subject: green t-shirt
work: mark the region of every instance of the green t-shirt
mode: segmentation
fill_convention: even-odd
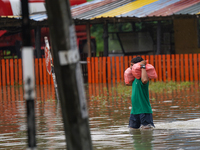
[[[152,113],[152,109],[149,101],[149,89],[148,91],[149,81],[147,84],[143,84],[141,80],[142,79],[136,79],[136,77],[132,84],[132,98],[131,96],[132,105],[131,114],[135,114],[148,113]]]

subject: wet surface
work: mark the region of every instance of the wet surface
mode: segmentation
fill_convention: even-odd
[[[152,150],[164,150],[168,149],[181,150],[185,149],[192,150],[196,150],[200,149],[200,102],[199,98],[200,96],[198,83],[194,83],[187,88],[174,90],[171,92],[164,90],[162,92],[156,93],[150,91],[150,101],[152,106],[153,112],[154,123],[156,127],[154,130],[133,130],[129,131],[128,123],[131,107],[131,90],[130,95],[115,88],[118,85],[94,84],[86,85],[87,106],[88,106],[90,128],[91,132],[93,146],[95,150],[101,149],[102,150]],[[25,149],[27,145],[26,122],[26,115],[25,102],[23,99],[23,91],[22,87],[6,87],[1,86],[0,91],[0,149]],[[53,86],[50,85],[36,86],[37,99],[35,103],[37,135],[37,149],[66,149],[60,106],[55,99],[55,92]]]

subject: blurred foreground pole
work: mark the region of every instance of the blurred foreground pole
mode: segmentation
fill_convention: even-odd
[[[23,67],[23,71],[24,91],[24,98],[26,99],[27,113],[27,123],[28,145],[28,149],[35,149],[36,147],[36,141],[35,134],[36,136],[35,123],[35,112],[34,108],[35,90],[35,86],[34,59],[33,61],[34,56],[33,47],[32,48],[31,43],[30,26],[29,17],[28,0],[23,0],[21,1],[22,15],[22,34],[23,44],[22,53]]]
[[[89,127],[88,114],[86,104],[85,94],[83,82],[83,78],[81,68],[79,62],[80,58],[77,46],[76,36],[74,24],[71,16],[70,5],[68,0],[58,0],[54,1],[46,0],[46,6],[48,17],[48,21],[50,29],[51,42],[53,55],[53,59],[55,67],[55,71],[59,95],[62,111],[65,133],[66,141],[68,150],[92,150],[92,145]]]

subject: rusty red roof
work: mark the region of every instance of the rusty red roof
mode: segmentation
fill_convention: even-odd
[[[76,16],[91,10],[93,10],[99,7],[104,6],[107,4],[117,1],[120,1],[118,0],[107,0],[105,1],[95,1],[92,3],[88,3],[88,5],[85,5],[85,4],[78,6],[80,7],[72,8],[71,10],[72,16]]]
[[[113,18],[120,21],[121,18],[125,18],[124,20],[130,20],[134,18],[135,20],[143,18],[144,20],[144,17],[147,21],[150,17],[151,19],[160,18],[164,18],[169,17],[173,15],[199,15],[200,13],[200,0],[93,0],[95,1],[88,2],[78,5],[71,7],[72,17],[77,21],[85,21],[89,20],[95,22],[95,18],[98,22],[97,18],[101,19],[106,18]],[[40,13],[42,14],[35,14],[30,16],[30,19],[34,21],[45,21],[47,20],[47,16],[48,15]]]
[[[198,14],[198,3],[200,3],[200,0],[147,0],[95,0],[91,3],[85,3],[84,6],[79,5],[75,8],[71,8],[73,18],[82,20],[80,19],[90,20],[96,18],[126,17],[135,17],[140,18],[144,17],[161,16],[169,16],[175,14],[186,14],[192,14],[190,15]]]
[[[181,0],[181,1],[174,3],[168,6],[158,10],[148,15],[149,16],[168,16],[176,13],[177,12],[189,7],[194,5],[200,3],[200,0]],[[185,12],[186,14],[188,13],[186,12]]]

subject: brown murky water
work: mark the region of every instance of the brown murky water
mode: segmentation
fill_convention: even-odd
[[[129,95],[119,94],[114,87],[117,85],[105,84],[92,84],[86,85],[87,100],[91,133],[94,150],[130,150],[164,150],[168,149],[181,150],[185,149],[192,150],[196,150],[200,149],[200,97],[199,87],[198,83],[195,83],[188,88],[180,90],[174,90],[173,92],[165,91],[158,93],[149,92],[153,111],[154,122],[156,127],[154,130],[146,131],[135,130],[129,133],[128,122],[131,106],[131,99]],[[0,89],[0,149],[26,149],[27,144],[26,143],[26,115],[25,102],[23,99],[23,91],[22,87],[2,87]],[[55,99],[55,92],[53,86],[49,85],[36,87],[37,96],[35,108],[36,108],[37,144],[37,149],[66,149],[65,139],[63,129],[60,106]]]

